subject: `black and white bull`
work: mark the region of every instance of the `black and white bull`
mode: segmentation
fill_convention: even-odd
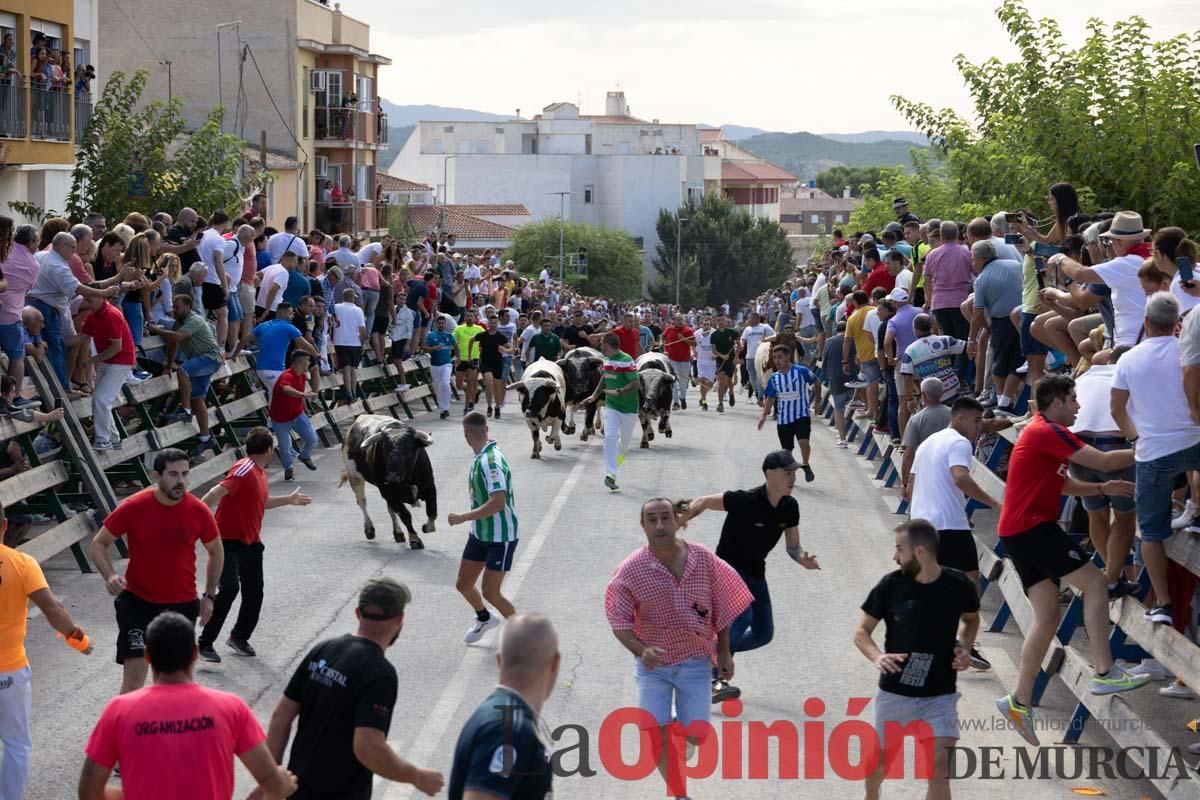
[[[650,352],[637,357],[636,363],[639,373],[640,393],[639,419],[642,429],[641,449],[648,448],[655,435],[652,425],[654,419],[658,420],[658,431],[668,438],[673,437],[669,419],[672,408],[673,389],[676,379],[665,356],[660,353]]]
[[[344,471],[339,486],[348,480],[364,518],[364,532],[368,540],[375,538],[375,528],[367,510],[365,486],[368,482],[377,487],[387,504],[395,541],[405,542],[405,534],[399,527],[397,516],[407,530],[411,549],[423,549],[424,545],[412,524],[412,519],[407,506],[425,503],[427,519],[421,530],[426,533],[434,532],[437,513],[437,499],[432,468],[426,449],[432,442],[431,436],[392,418],[370,414],[358,416],[346,436],[343,446]]]
[[[602,429],[600,416],[597,412],[599,403],[590,401],[602,381],[604,358],[600,352],[590,347],[581,347],[573,350],[565,357],[556,362],[562,370],[565,381],[565,421],[562,427],[563,432],[569,435],[576,433],[576,426],[574,420],[576,411],[581,404],[585,413],[584,430],[580,435],[580,441],[586,441],[593,434]]]
[[[551,432],[546,437],[546,441],[554,445],[555,450],[562,450],[561,432],[565,415],[565,382],[563,371],[557,363],[543,358],[538,360],[526,368],[521,380],[509,386],[508,389],[517,391],[520,397],[523,415],[532,435],[533,442],[532,459],[540,459],[542,447],[540,432],[547,429]]]

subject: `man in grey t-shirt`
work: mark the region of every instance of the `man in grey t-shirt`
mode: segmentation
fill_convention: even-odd
[[[948,427],[951,419],[951,409],[940,401],[945,387],[939,378],[930,377],[923,380],[920,386],[923,408],[909,420],[904,432],[902,444],[904,450],[902,462],[902,486],[906,491],[910,480],[910,472],[917,448],[931,435]]]

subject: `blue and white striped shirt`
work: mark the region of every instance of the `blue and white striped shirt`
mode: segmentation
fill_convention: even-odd
[[[765,389],[766,397],[776,399],[777,421],[778,425],[785,425],[810,415],[811,394],[810,387],[815,381],[815,376],[807,367],[793,364],[786,373],[775,372],[770,378]]]

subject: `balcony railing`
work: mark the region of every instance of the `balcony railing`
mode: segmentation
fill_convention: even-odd
[[[67,141],[71,140],[71,103],[72,93],[69,88],[54,88],[41,81],[32,81],[30,87],[30,112],[31,116],[30,133],[32,139]]]
[[[386,214],[380,217],[379,208],[373,201],[364,200],[356,202],[328,203],[316,202],[316,218],[317,226],[322,232],[332,235],[345,233],[352,235],[386,225]],[[376,220],[383,220],[378,226]]]
[[[75,97],[75,136],[76,142],[82,141],[84,132],[91,118],[93,108],[91,95],[87,93],[77,93]]]
[[[320,140],[331,140],[369,144],[380,144],[382,137],[386,142],[386,124],[381,130],[378,126],[383,115],[379,115],[366,111],[357,110],[353,107],[319,107],[315,107],[315,139]]]
[[[22,139],[26,137],[27,126],[26,111],[26,93],[24,83],[14,77],[6,77],[0,80],[0,138],[11,138]]]
[[[388,116],[384,113],[380,113],[377,118],[377,142],[384,145],[388,144]]]

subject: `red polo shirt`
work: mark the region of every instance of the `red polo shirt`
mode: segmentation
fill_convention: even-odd
[[[294,369],[289,368],[282,373],[276,381],[272,390],[269,411],[270,419],[275,422],[289,422],[304,413],[303,398],[292,396],[281,390],[285,387],[290,387],[301,392],[306,390],[307,375],[296,373]]]
[[[869,296],[875,287],[883,286],[889,293],[895,288],[895,276],[891,275],[884,264],[880,263],[879,265],[871,270],[864,284],[863,289]]]
[[[112,303],[104,302],[98,311],[89,314],[81,327],[81,332],[93,338],[97,352],[101,352],[107,348],[113,339],[121,339],[121,349],[104,363],[131,366],[136,363],[134,343],[129,326],[122,313]]]
[[[261,524],[265,513],[265,505],[268,495],[268,480],[265,472],[251,458],[247,457],[238,461],[230,468],[221,484],[228,492],[220,500],[215,516],[221,539],[240,541],[245,544],[253,544],[260,541]]]
[[[691,348],[694,344],[694,330],[686,325],[679,327],[672,325],[664,330],[662,338],[666,355],[670,361],[681,362],[689,361],[691,357]],[[684,341],[689,339],[693,341]]]
[[[638,328],[629,329],[622,325],[615,328],[611,331],[620,339],[620,350],[624,352],[632,357],[636,357],[639,351],[640,332]]]

